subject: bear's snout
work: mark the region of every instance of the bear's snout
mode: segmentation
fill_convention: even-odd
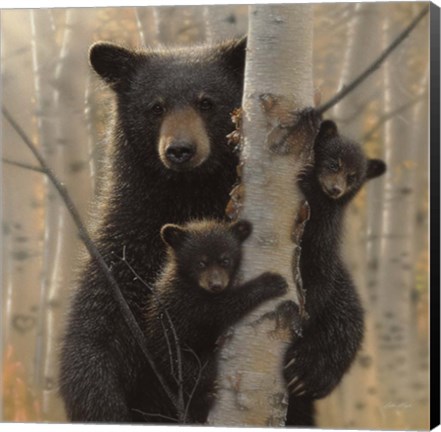
[[[170,111],[163,119],[160,131],[159,142],[159,154],[161,161],[166,168],[176,171],[184,171],[193,169],[203,164],[208,158],[210,154],[210,141],[205,126],[204,121],[196,111],[189,107],[179,109]]]
[[[167,148],[165,153],[167,158],[171,163],[175,163],[180,164],[187,162],[195,155],[196,151],[196,147],[194,143],[186,141],[173,141]]]

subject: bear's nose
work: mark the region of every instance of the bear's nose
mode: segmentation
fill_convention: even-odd
[[[331,197],[332,196],[336,198],[340,197],[342,194],[343,190],[340,186],[336,185],[333,185],[330,190]]]
[[[215,293],[219,293],[220,292],[224,289],[223,285],[219,282],[212,282],[210,285],[210,290]]]
[[[188,161],[192,158],[195,153],[195,146],[191,142],[183,141],[175,141],[169,145],[166,151],[166,156],[169,161],[173,163],[177,163],[179,164],[184,163]]]

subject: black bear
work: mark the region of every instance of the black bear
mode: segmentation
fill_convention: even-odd
[[[386,166],[384,162],[378,159],[367,159],[358,144],[339,134],[336,124],[329,119],[322,122],[314,144],[315,158],[314,166],[306,172],[300,180],[300,187],[310,206],[310,219],[306,225],[301,244],[300,268],[306,299],[306,310],[309,317],[304,323],[303,336],[296,339],[287,351],[284,372],[290,394],[286,425],[294,426],[314,426],[314,410],[313,401],[329,394],[339,382],[351,364],[362,341],[364,328],[362,307],[352,279],[342,259],[341,252],[342,228],[345,209],[366,181],[379,176],[385,172]]]
[[[168,258],[153,288],[153,297],[147,306],[145,326],[148,350],[152,353],[157,369],[164,379],[167,386],[178,401],[179,389],[182,394],[181,405],[173,406],[153,373],[149,380],[150,385],[144,389],[143,406],[145,422],[166,421],[184,423],[204,423],[213,402],[217,372],[217,357],[216,342],[223,332],[250,311],[266,300],[287,293],[287,284],[283,277],[277,274],[267,272],[239,286],[234,282],[241,260],[241,244],[251,234],[251,224],[244,219],[230,224],[204,220],[183,225],[166,224],[161,231],[162,238],[168,246]]]
[[[236,179],[237,156],[228,145],[226,136],[234,129],[229,114],[241,104],[245,58],[245,39],[217,45],[144,52],[132,51],[109,43],[97,43],[90,48],[90,62],[93,68],[116,93],[116,106],[112,138],[108,144],[108,166],[95,216],[98,223],[92,237],[107,263],[112,264],[112,272],[139,325],[143,326],[143,315],[150,298],[147,286],[153,284],[166,256],[165,246],[160,237],[160,228],[167,223],[182,224],[192,219],[223,219],[230,191]],[[142,396],[151,384],[146,360],[123,320],[120,310],[101,271],[94,260],[89,259],[84,264],[71,305],[61,348],[59,387],[69,421],[118,422],[144,421]]]

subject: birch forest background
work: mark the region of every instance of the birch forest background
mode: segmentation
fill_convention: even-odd
[[[371,76],[325,115],[335,120],[343,133],[361,142],[368,156],[383,158],[389,167],[386,175],[369,183],[350,206],[346,223],[345,244],[347,259],[367,312],[364,344],[350,372],[332,394],[319,402],[318,425],[330,428],[424,429],[429,427],[428,362],[428,74],[428,19],[427,15],[397,49]],[[106,40],[132,47],[163,44],[182,45],[209,42],[241,35],[247,32],[248,6],[227,6],[6,10],[1,11],[2,103],[39,149],[68,190],[84,219],[88,221],[88,209],[99,189],[106,124],[110,114],[111,94],[92,73],[88,65],[88,48],[95,41]],[[65,206],[14,129],[3,117],[1,130],[3,199],[2,268],[2,421],[65,421],[63,407],[57,392],[57,374],[58,346],[69,298],[74,288],[76,265],[82,246]],[[423,3],[339,4],[313,5],[314,23],[313,67],[315,88],[324,103],[369,65],[427,4]]]

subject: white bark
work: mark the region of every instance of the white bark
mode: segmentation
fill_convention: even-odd
[[[291,232],[300,204],[301,197],[295,181],[296,175],[303,166],[301,159],[292,154],[280,155],[267,148],[272,136],[267,135],[271,130],[267,116],[263,113],[259,97],[265,93],[287,96],[289,103],[287,107],[290,111],[312,105],[312,22],[311,5],[281,5],[261,6],[250,6],[250,23],[243,104],[243,128],[245,139],[242,157],[245,164],[243,178],[245,193],[243,212],[240,217],[250,220],[254,227],[253,234],[244,247],[243,277],[246,281],[265,271],[281,273],[287,279],[290,288],[287,296],[266,303],[248,316],[234,328],[221,353],[218,400],[209,417],[209,424],[232,426],[236,425],[283,426],[287,404],[285,384],[282,375],[284,353],[291,338],[289,332],[276,332],[274,321],[263,318],[265,314],[273,312],[283,299],[298,300],[292,269],[292,260],[294,248],[291,238]],[[293,145],[300,145],[310,137],[302,136]]]
[[[32,60],[36,107],[36,117],[38,128],[38,141],[42,148],[42,152],[55,170],[61,171],[62,167],[57,164],[57,147],[55,143],[55,129],[58,113],[54,106],[55,90],[52,80],[47,77],[53,77],[53,72],[56,65],[58,49],[55,39],[55,34],[52,24],[52,18],[48,10],[29,10],[31,34]],[[40,279],[40,293],[35,352],[35,386],[44,395],[46,385],[45,380],[44,367],[47,343],[46,327],[48,311],[46,306],[48,291],[51,285],[49,276],[51,267],[59,269],[56,250],[56,240],[62,238],[62,233],[55,229],[57,219],[62,210],[62,204],[57,200],[50,200],[49,196],[54,192],[47,177],[43,175],[46,199],[44,208],[45,212],[44,235],[44,251],[43,264]]]

